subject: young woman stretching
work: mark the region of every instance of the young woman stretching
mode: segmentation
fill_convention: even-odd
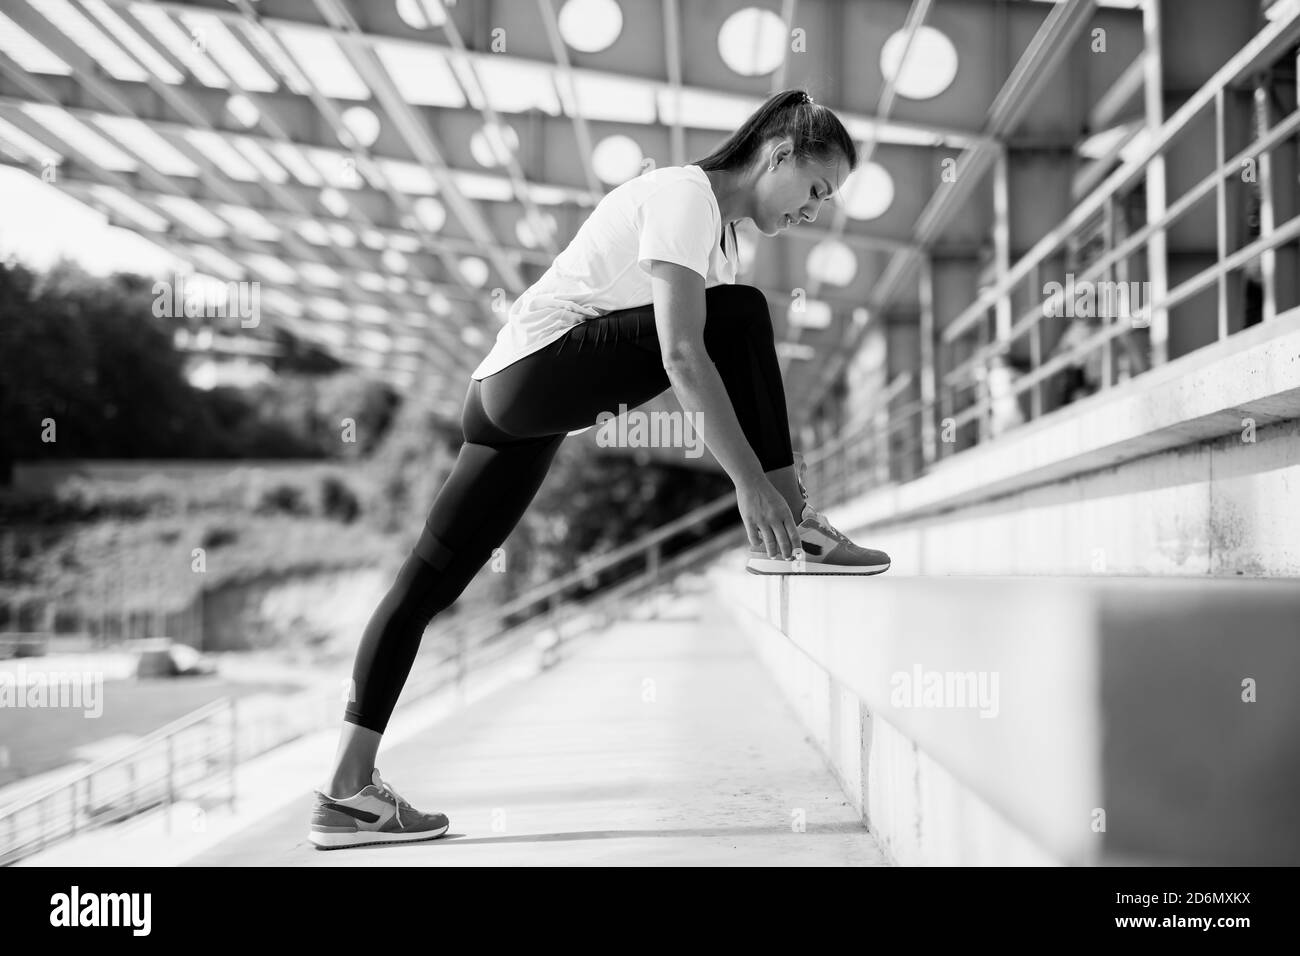
[[[853,544],[807,503],[800,458],[793,452],[768,303],[758,288],[734,284],[738,265],[734,223],[747,217],[767,237],[815,216],[858,163],[855,146],[838,118],[799,89],[776,93],[715,151],[695,164],[654,169],[607,193],[548,271],[515,302],[493,348],[472,375],[462,415],[464,443],[416,544],[364,631],[354,667],[354,698],[346,708],[340,748],[311,814],[310,841],[321,848],[433,839],[447,832],[447,816],[416,810],[382,779],[374,765],[380,741],[430,619],[453,603],[523,516],[566,434],[592,425],[602,411],[638,406],[671,387],[733,483],[750,544],[747,569],[755,573],[875,574],[889,569],[888,555]]]

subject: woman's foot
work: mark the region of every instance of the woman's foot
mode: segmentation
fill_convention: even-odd
[[[792,560],[769,557],[764,549],[750,549],[746,570],[756,574],[808,574],[871,575],[887,571],[892,563],[889,556],[882,551],[859,547],[831,525],[824,516],[805,505],[802,519],[798,527],[800,553]]]
[[[892,562],[886,552],[857,546],[808,503],[808,493],[804,479],[807,467],[802,455],[796,452],[794,456],[794,471],[803,511],[794,509],[801,519],[798,526],[799,550],[792,560],[769,557],[765,549],[750,549],[746,570],[758,574],[836,574],[872,575],[888,570]]]
[[[330,849],[392,843],[414,842],[434,839],[446,833],[449,823],[448,818],[440,813],[427,813],[416,810],[387,783],[375,768],[372,775],[372,782],[353,795],[345,797],[332,797],[320,791],[315,791],[315,802],[310,819],[309,840],[320,849]]]

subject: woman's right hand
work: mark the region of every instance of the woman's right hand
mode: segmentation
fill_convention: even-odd
[[[748,535],[751,547],[766,552],[770,558],[780,557],[789,561],[800,546],[797,526],[788,503],[766,476],[761,476],[756,480],[737,486],[738,507]]]

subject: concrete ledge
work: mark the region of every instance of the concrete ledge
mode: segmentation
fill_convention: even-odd
[[[883,717],[873,716],[861,699],[760,616],[734,605],[732,611],[763,662],[821,752],[856,812],[863,817],[879,844],[893,862],[905,865],[1051,865],[1057,862],[967,786],[963,785]]]
[[[905,484],[886,487],[829,512],[842,528],[861,529],[927,516],[1125,462],[1142,456],[1242,431],[1244,418],[1254,419],[1257,428],[1300,417],[1300,308],[1208,346],[935,465],[926,475]]]
[[[1043,575],[1116,574],[1143,575],[1300,576],[1300,423],[1297,419],[1258,429],[1253,443],[1243,443],[1236,434],[1152,455],[1112,468],[1092,472],[923,518],[886,522],[864,530],[842,521],[832,509],[831,518],[863,544],[889,552],[896,571],[919,574]]]
[[[1300,701],[1291,691],[1300,677],[1300,590],[1284,582],[1159,578],[871,578],[867,580],[763,577],[738,573],[724,561],[711,572],[723,602],[742,611],[738,614],[871,828],[900,863],[1026,861],[1089,864],[1139,861],[1220,865],[1300,863],[1300,761],[1293,746]],[[953,699],[982,679],[994,693]],[[1256,702],[1243,701],[1243,682],[1255,682]]]

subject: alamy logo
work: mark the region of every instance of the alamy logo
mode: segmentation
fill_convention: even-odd
[[[131,927],[135,936],[148,936],[151,930],[151,893],[81,893],[78,885],[73,885],[69,893],[56,893],[51,898],[50,925],[56,927]]]
[[[174,282],[158,281],[151,286],[154,297],[152,312],[155,317],[162,318],[200,317],[213,318],[221,317],[238,318],[242,328],[255,328],[260,322],[260,282],[234,281],[225,283],[196,280],[183,274],[176,274]]]
[[[0,670],[0,708],[82,708],[86,718],[99,718],[103,711],[103,672],[73,672],[33,670],[29,672],[25,664],[20,663],[14,670]]]
[[[652,448],[684,447],[686,458],[700,458],[705,446],[699,432],[699,412],[694,415],[681,411],[650,411],[630,410],[625,403],[620,404],[618,414],[605,410],[597,416],[596,422],[599,427],[596,440],[599,447]]]
[[[1043,313],[1045,317],[1134,319],[1150,302],[1150,282],[1127,282],[1076,280],[1073,273],[1067,273],[1065,284],[1051,280],[1043,286]]]
[[[899,671],[891,675],[891,705],[900,708],[979,708],[980,718],[993,718],[999,714],[999,672],[926,671],[918,664],[910,671]]]

